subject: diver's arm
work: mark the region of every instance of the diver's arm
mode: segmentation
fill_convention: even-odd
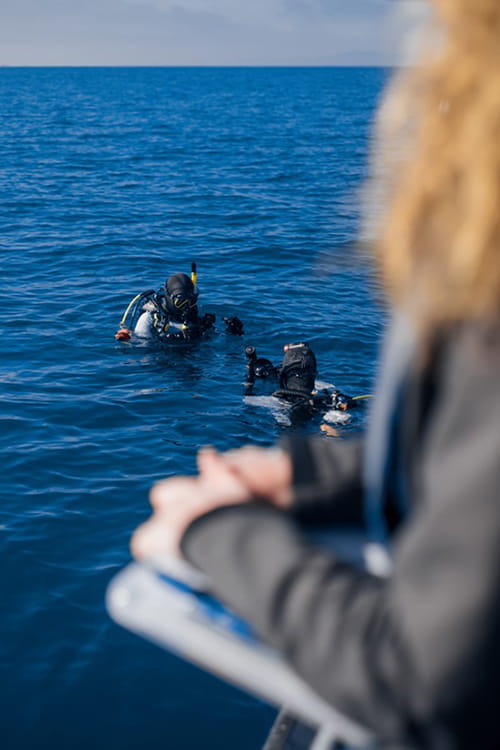
[[[206,313],[199,319],[199,325],[202,332],[204,332],[213,328],[216,320],[216,315],[211,313]]]
[[[319,437],[310,437],[295,435],[281,439],[280,446],[289,456],[292,466],[292,501],[290,509],[292,513],[300,522],[313,524],[324,523],[355,525],[361,526],[364,521],[362,475],[362,456],[363,448],[361,439],[332,441]]]
[[[230,317],[224,317],[223,320],[226,326],[226,332],[233,335],[239,336],[243,335],[244,331],[243,322],[236,316],[232,316]]]

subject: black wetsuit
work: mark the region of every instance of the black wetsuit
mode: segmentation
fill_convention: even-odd
[[[278,367],[273,365],[269,359],[258,357],[254,346],[247,346],[245,350],[247,361],[247,395],[251,394],[256,380],[279,381],[280,388],[273,391],[272,395],[289,403],[292,410],[306,414],[312,414],[333,409],[341,411],[357,407],[359,402],[335,389],[331,390],[325,389],[318,391],[314,390],[317,367],[315,355],[306,343],[288,345],[282,364]]]

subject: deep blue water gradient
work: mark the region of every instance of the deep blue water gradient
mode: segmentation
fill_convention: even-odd
[[[243,402],[244,344],[254,343],[262,355],[279,362],[284,342],[307,338],[316,350],[321,377],[354,395],[371,390],[383,315],[376,303],[377,285],[370,269],[352,249],[359,217],[359,189],[367,169],[370,121],[387,72],[375,69],[4,69],[0,69],[0,219],[1,275],[0,456],[2,471],[0,518],[2,581],[0,730],[3,750],[133,750],[137,748],[179,750],[258,750],[273,718],[273,710],[116,626],[104,610],[104,592],[109,579],[129,560],[128,543],[132,529],[148,515],[147,491],[156,478],[193,471],[195,450],[207,443],[224,450],[250,441],[269,446],[287,429],[317,431],[319,422],[285,427],[269,411]],[[216,337],[190,349],[165,351],[115,342],[113,336],[126,303],[138,291],[159,286],[172,271],[188,271],[196,259],[203,307],[219,316],[236,314],[245,322],[244,338],[228,338],[219,324]],[[348,435],[360,427],[365,416],[358,416],[342,430]]]

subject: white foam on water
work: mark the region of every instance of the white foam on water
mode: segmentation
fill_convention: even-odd
[[[341,411],[335,409],[331,409],[323,415],[323,421],[332,424],[346,424],[351,420],[351,416],[349,412]]]
[[[316,380],[315,383],[315,389],[318,390],[325,389],[325,388],[329,390],[336,390],[336,386],[334,384],[324,381],[320,380]]]
[[[284,426],[290,426],[291,421],[287,413],[289,409],[289,406],[274,396],[269,395],[267,396],[244,396],[244,402],[253,406],[268,408],[275,418],[278,423]]]

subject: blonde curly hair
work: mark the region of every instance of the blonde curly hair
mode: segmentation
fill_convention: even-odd
[[[383,156],[389,197],[377,243],[378,255],[385,285],[393,301],[407,310],[418,325],[431,329],[460,320],[500,318],[500,0],[434,0],[435,11],[433,44],[427,47],[418,65],[401,73],[396,79],[380,112],[380,127],[384,150]]]

